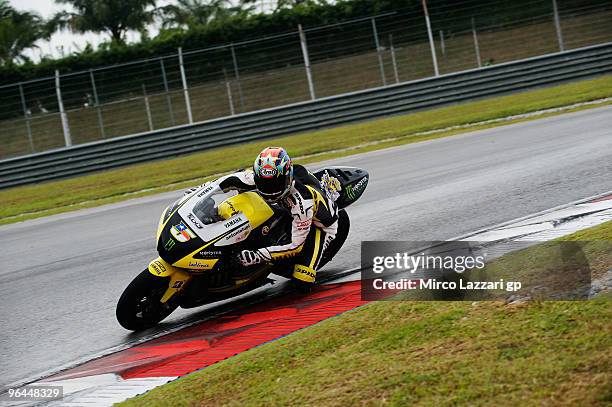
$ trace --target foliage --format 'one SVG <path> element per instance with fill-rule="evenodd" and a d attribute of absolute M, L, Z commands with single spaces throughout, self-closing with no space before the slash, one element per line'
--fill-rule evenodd
<path fill-rule="evenodd" d="M 144 38 L 140 43 L 127 45 L 117 42 L 93 52 L 75 54 L 56 60 L 44 60 L 37 64 L 25 62 L 22 66 L 3 67 L 0 71 L 0 85 L 53 75 L 55 68 L 64 73 L 174 53 L 180 45 L 186 51 L 295 31 L 298 24 L 308 27 L 327 25 L 358 18 L 392 12 L 394 21 L 406 21 L 406 36 L 415 42 L 426 41 L 426 36 L 420 0 L 340 0 L 328 3 L 324 0 L 285 1 L 271 14 L 251 14 L 248 7 L 243 12 L 221 11 L 211 13 L 209 5 L 226 3 L 224 0 L 180 0 L 185 4 L 202 9 L 200 17 L 186 16 L 184 11 L 177 11 L 179 15 L 173 16 L 171 9 L 166 9 L 167 15 L 157 13 L 162 19 L 171 18 L 165 28 L 154 39 Z M 476 12 L 479 26 L 491 26 L 530 20 L 537 16 L 551 22 L 552 4 L 546 1 L 518 0 L 482 0 L 477 7 L 451 7 L 453 0 L 428 0 L 433 25 L 450 33 L 471 29 L 471 18 Z M 151 2 L 155 0 L 59 0 L 72 3 L 95 4 L 126 4 Z M 571 0 L 572 7 L 609 7 L 609 0 Z M 330 48 L 329 52 L 345 53 L 351 50 Z M 271 60 L 269 55 L 255 55 L 257 59 Z M 240 4 L 249 5 L 254 0 L 243 0 Z M 365 34 L 351 31 L 350 35 L 358 36 Z M 99 31 L 110 31 L 99 24 Z M 560 7 L 564 6 L 563 1 L 559 1 Z"/>
<path fill-rule="evenodd" d="M 44 23 L 40 15 L 30 12 L 24 12 L 18 11 L 9 5 L 8 0 L 0 0 L 0 64 L 5 65 L 11 65 L 16 61 L 25 61 L 28 59 L 22 54 L 27 49 L 36 47 L 35 42 L 42 38 L 48 37 L 48 33 L 45 29 Z"/>
<path fill-rule="evenodd" d="M 50 22 L 50 26 L 54 28 L 68 28 L 75 32 L 82 33 L 88 32 L 103 33 L 108 33 L 114 43 L 123 44 L 125 33 L 129 30 L 143 31 L 147 25 L 153 21 L 154 13 L 150 8 L 155 6 L 156 0 L 57 0 L 55 2 L 72 6 L 77 11 L 73 12 L 64 11 L 57 13 Z"/>
<path fill-rule="evenodd" d="M 191 29 L 200 26 L 204 26 L 215 20 L 226 20 L 230 17 L 237 16 L 245 17 L 253 10 L 253 6 L 245 8 L 242 4 L 233 7 L 231 0 L 178 0 L 176 4 L 171 4 L 160 8 L 160 14 L 162 18 L 164 28 L 184 28 Z"/>

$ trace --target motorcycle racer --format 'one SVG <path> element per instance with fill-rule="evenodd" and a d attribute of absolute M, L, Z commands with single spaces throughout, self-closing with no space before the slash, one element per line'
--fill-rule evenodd
<path fill-rule="evenodd" d="M 301 165 L 293 164 L 287 152 L 282 147 L 268 147 L 261 151 L 255 160 L 252 170 L 245 170 L 221 177 L 218 181 L 220 187 L 226 192 L 230 190 L 245 191 L 256 191 L 268 204 L 279 204 L 292 214 L 291 241 L 285 244 L 265 247 L 254 250 L 242 250 L 237 260 L 246 267 L 261 263 L 292 259 L 294 266 L 292 279 L 299 288 L 306 290 L 315 282 L 317 270 L 321 265 L 327 249 L 336 236 L 338 228 L 338 208 L 334 201 L 338 195 L 322 190 L 320 181 Z"/>

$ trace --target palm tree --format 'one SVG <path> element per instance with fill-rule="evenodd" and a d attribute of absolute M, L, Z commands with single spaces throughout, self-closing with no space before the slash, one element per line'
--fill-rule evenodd
<path fill-rule="evenodd" d="M 87 32 L 106 33 L 110 35 L 113 43 L 124 43 L 125 33 L 130 30 L 143 31 L 149 23 L 153 21 L 156 0 L 54 0 L 58 3 L 72 6 L 76 10 L 73 12 L 63 11 L 55 15 L 51 23 L 54 29 L 61 28 L 68 28 L 75 32 L 83 33 Z"/>
<path fill-rule="evenodd" d="M 244 7 L 244 4 L 251 2 L 251 0 L 241 1 L 238 6 L 233 6 L 231 0 L 178 0 L 176 5 L 170 5 L 160 8 L 161 14 L 164 20 L 163 23 L 164 28 L 191 28 L 205 25 L 214 20 L 223 20 L 232 16 L 248 14 L 254 7 Z"/>
<path fill-rule="evenodd" d="M 12 63 L 16 61 L 23 61 L 27 59 L 22 53 L 27 49 L 38 47 L 34 43 L 43 38 L 48 38 L 49 33 L 45 29 L 44 21 L 38 14 L 30 12 L 22 12 L 15 9 L 9 5 L 8 0 L 0 0 L 0 64 L 4 65 Z"/>

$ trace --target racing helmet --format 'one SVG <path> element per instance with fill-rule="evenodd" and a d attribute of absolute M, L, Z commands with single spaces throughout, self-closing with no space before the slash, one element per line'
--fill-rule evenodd
<path fill-rule="evenodd" d="M 255 184 L 260 194 L 266 201 L 275 202 L 287 196 L 291 188 L 293 181 L 293 168 L 291 160 L 286 151 L 280 147 L 267 147 L 259 154 L 254 163 L 253 167 Z"/>

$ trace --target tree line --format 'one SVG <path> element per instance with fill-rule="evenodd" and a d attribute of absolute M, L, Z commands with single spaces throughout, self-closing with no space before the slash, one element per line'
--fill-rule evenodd
<path fill-rule="evenodd" d="M 54 32 L 67 29 L 75 33 L 108 33 L 109 41 L 103 46 L 108 47 L 125 45 L 126 33 L 131 30 L 140 32 L 143 38 L 148 38 L 147 26 L 160 19 L 163 31 L 180 31 L 206 25 L 212 21 L 226 20 L 235 16 L 246 16 L 253 12 L 254 8 L 252 4 L 255 0 L 242 0 L 235 6 L 228 0 L 177 0 L 176 4 L 157 7 L 156 0 L 55 0 L 56 3 L 70 6 L 71 11 L 64 10 L 57 13 L 48 20 L 44 20 L 36 11 L 20 11 L 11 6 L 8 0 L 0 0 L 0 64 L 8 65 L 20 62 L 29 62 L 29 58 L 24 55 L 24 51 L 37 47 L 36 43 L 40 40 L 48 40 Z M 288 6 L 288 1 L 279 2 L 279 7 Z"/>
<path fill-rule="evenodd" d="M 277 0 L 275 8 L 264 13 L 257 9 L 258 0 L 177 0 L 174 4 L 158 6 L 157 0 L 54 0 L 59 4 L 70 7 L 46 20 L 35 12 L 15 10 L 7 0 L 0 0 L 0 85 L 51 75 L 56 68 L 64 72 L 78 71 L 95 67 L 173 53 L 180 46 L 187 50 L 200 48 L 285 32 L 295 31 L 298 22 L 309 28 L 394 11 L 398 17 L 422 15 L 421 0 Z M 474 0 L 428 0 L 430 13 L 457 30 L 469 28 L 471 14 L 478 13 L 491 24 L 524 19 L 551 12 L 551 0 L 478 0 L 478 10 L 474 9 Z M 79 33 L 104 33 L 109 38 L 95 49 L 90 45 L 81 50 L 57 59 L 47 56 L 35 64 L 26 56 L 28 50 L 35 48 L 40 40 L 49 39 L 54 32 L 67 29 Z M 561 8 L 607 4 L 610 0 L 557 0 Z M 126 44 L 127 31 L 138 31 L 141 38 L 138 43 Z M 153 21 L 159 23 L 161 30 L 153 39 L 146 30 Z M 424 35 L 421 28 L 415 28 L 419 35 Z"/>

